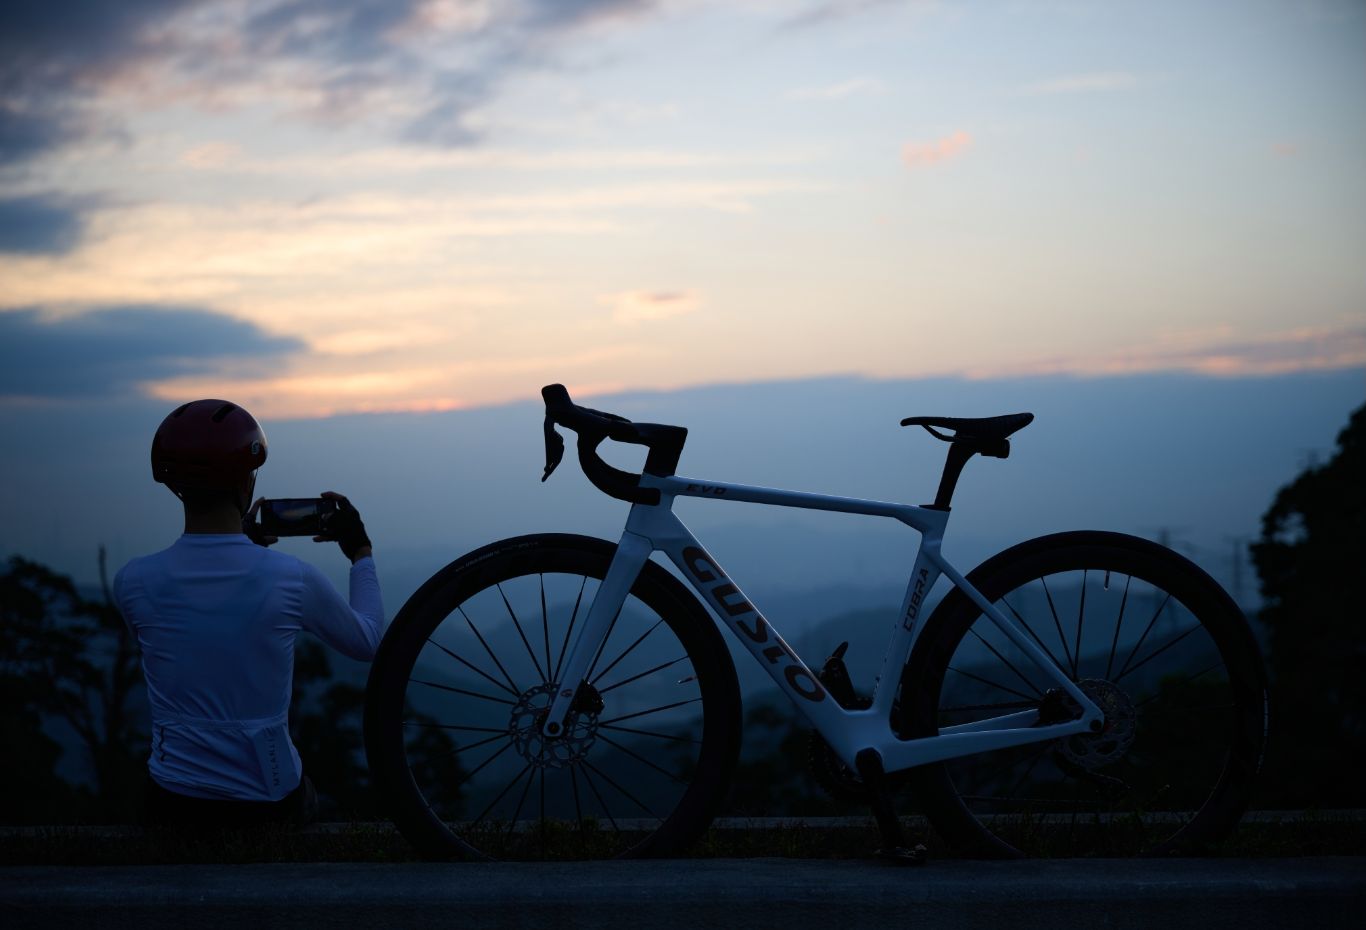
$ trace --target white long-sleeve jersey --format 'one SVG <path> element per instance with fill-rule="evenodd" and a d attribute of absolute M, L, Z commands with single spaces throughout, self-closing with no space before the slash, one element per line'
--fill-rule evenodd
<path fill-rule="evenodd" d="M 368 661 L 376 651 L 384 626 L 383 606 L 373 558 L 362 558 L 350 568 L 349 605 L 318 569 L 294 557 L 253 544 L 245 535 L 185 534 L 164 551 L 130 561 L 115 577 L 113 597 L 140 645 L 153 726 L 149 773 L 159 784 L 175 792 L 199 798 L 268 801 L 280 800 L 300 784 L 301 760 L 290 738 L 288 724 L 296 633 L 305 629 L 349 657 Z"/>

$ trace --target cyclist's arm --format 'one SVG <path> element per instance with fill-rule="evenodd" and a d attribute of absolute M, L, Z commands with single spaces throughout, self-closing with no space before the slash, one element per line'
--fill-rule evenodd
<path fill-rule="evenodd" d="M 373 657 L 383 633 L 384 610 L 373 558 L 367 556 L 356 560 L 350 569 L 349 605 L 319 570 L 307 563 L 301 563 L 301 578 L 304 593 L 301 626 L 350 658 L 368 662 Z"/>
<path fill-rule="evenodd" d="M 131 570 L 133 563 L 129 562 L 116 573 L 112 586 L 112 600 L 128 631 L 136 637 L 137 633 L 133 620 L 135 606 L 132 602 L 135 598 L 131 578 L 133 574 Z"/>

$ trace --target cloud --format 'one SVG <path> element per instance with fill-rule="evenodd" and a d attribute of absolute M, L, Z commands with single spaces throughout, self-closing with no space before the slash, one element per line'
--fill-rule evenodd
<path fill-rule="evenodd" d="M 1145 346 L 1136 346 L 1113 353 L 1032 361 L 1018 366 L 964 372 L 973 377 L 993 378 L 1022 375 L 1068 374 L 1100 377 L 1176 371 L 1222 377 L 1265 376 L 1308 371 L 1327 371 L 1366 367 L 1366 327 L 1300 329 L 1269 334 L 1255 338 L 1231 341 L 1212 334 L 1178 334 Z"/>
<path fill-rule="evenodd" d="M 821 0 L 806 10 L 788 19 L 784 24 L 784 28 L 793 29 L 825 26 L 833 22 L 862 15 L 872 10 L 900 2 L 900 0 Z"/>
<path fill-rule="evenodd" d="M 0 313 L 0 400 L 108 398 L 136 393 L 143 384 L 201 371 L 229 360 L 247 361 L 275 357 L 304 348 L 298 340 L 269 335 L 253 324 L 205 309 L 144 306 L 108 307 L 74 317 L 52 318 L 33 308 Z"/>
<path fill-rule="evenodd" d="M 152 30 L 190 4 L 193 0 L 74 0 L 63 3 L 6 3 L 0 12 L 0 166 L 19 164 L 90 133 L 97 124 L 83 106 L 109 76 L 157 52 Z"/>
<path fill-rule="evenodd" d="M 1017 93 L 1027 96 L 1070 94 L 1129 89 L 1140 84 L 1140 76 L 1127 72 L 1099 72 L 1083 74 L 1063 76 L 1032 83 L 1021 87 Z"/>
<path fill-rule="evenodd" d="M 629 325 L 670 319 L 695 312 L 699 305 L 699 297 L 692 291 L 631 291 L 607 296 L 602 300 L 614 308 L 613 318 L 616 322 Z"/>
<path fill-rule="evenodd" d="M 51 194 L 38 194 L 0 199 L 0 253 L 28 255 L 60 255 L 70 252 L 78 245 L 85 226 L 85 212 L 89 204 L 83 201 Z"/>
<path fill-rule="evenodd" d="M 826 86 L 798 89 L 789 94 L 790 99 L 825 101 L 843 99 L 854 95 L 879 93 L 885 89 L 884 83 L 874 78 L 860 77 Z"/>
<path fill-rule="evenodd" d="M 179 103 L 218 108 L 267 104 L 331 124 L 374 118 L 407 139 L 439 146 L 468 146 L 481 141 L 482 133 L 472 115 L 487 106 L 512 74 L 552 65 L 578 32 L 653 11 L 652 0 L 524 0 L 520 3 L 488 3 L 475 0 L 75 0 L 65 3 L 7 3 L 0 14 L 0 167 L 23 164 L 51 150 L 118 127 L 101 122 L 101 97 L 119 98 L 115 110 Z"/>
<path fill-rule="evenodd" d="M 960 156 L 973 142 L 972 134 L 959 130 L 937 140 L 926 143 L 908 142 L 903 147 L 901 156 L 904 163 L 910 167 L 932 164 Z"/>

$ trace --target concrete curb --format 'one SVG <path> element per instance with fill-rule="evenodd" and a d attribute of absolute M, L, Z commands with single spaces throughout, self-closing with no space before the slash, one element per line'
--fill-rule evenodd
<path fill-rule="evenodd" d="M 870 862 L 763 859 L 549 863 L 220 865 L 92 868 L 18 867 L 0 869 L 0 924 L 11 930 L 41 927 L 119 928 L 284 926 L 318 928 L 460 926 L 464 928 L 690 928 L 728 927 L 841 930 L 857 926 L 940 926 L 1020 930 L 1032 928 L 1198 926 L 1204 930 L 1262 927 L 1358 928 L 1366 899 L 1366 859 L 1362 858 L 1323 857 L 1287 859 L 949 861 L 901 869 Z"/>

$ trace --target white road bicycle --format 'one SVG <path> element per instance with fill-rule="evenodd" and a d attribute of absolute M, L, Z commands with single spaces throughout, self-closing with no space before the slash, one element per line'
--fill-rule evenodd
<path fill-rule="evenodd" d="M 822 784 L 870 803 L 888 855 L 913 859 L 892 806 L 893 791 L 905 785 L 944 841 L 974 856 L 1018 856 L 1030 830 L 1052 826 L 1051 854 L 1067 854 L 1099 825 L 1108 851 L 1127 854 L 1189 851 L 1228 833 L 1241 817 L 1264 748 L 1267 700 L 1262 660 L 1244 616 L 1220 586 L 1189 560 L 1150 541 L 1110 532 L 1082 531 L 1043 536 L 1006 549 L 964 576 L 940 554 L 953 492 L 964 464 L 975 454 L 1006 458 L 1010 435 L 1033 421 L 1030 413 L 984 418 L 907 417 L 951 445 L 934 504 L 914 506 L 677 477 L 686 428 L 640 423 L 574 405 L 563 385 L 544 387 L 547 479 L 564 454 L 556 423 L 577 432 L 579 464 L 598 490 L 632 504 L 620 542 L 563 534 L 530 535 L 493 543 L 450 563 L 413 594 L 388 629 L 369 678 L 365 726 L 371 772 L 400 831 L 427 857 L 665 856 L 680 852 L 703 833 L 723 805 L 741 743 L 741 700 L 734 667 L 717 624 L 735 636 L 818 733 L 814 761 Z M 677 496 L 866 515 L 900 521 L 922 537 L 875 683 L 858 694 L 838 648 L 818 672 L 809 668 L 671 510 Z M 605 463 L 596 450 L 606 438 L 648 448 L 641 475 Z M 953 586 L 927 618 L 921 606 L 941 577 Z M 649 557 L 656 551 L 677 566 L 679 578 Z"/>

